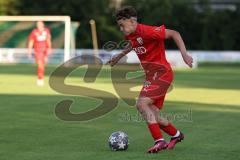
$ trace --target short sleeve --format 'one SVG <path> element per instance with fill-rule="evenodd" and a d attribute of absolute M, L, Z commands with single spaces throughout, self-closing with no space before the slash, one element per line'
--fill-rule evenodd
<path fill-rule="evenodd" d="M 34 39 L 35 34 L 34 36 L 35 30 L 34 30 L 30 33 L 29 38 L 29 40 L 34 40 L 35 38 Z"/>
<path fill-rule="evenodd" d="M 138 47 L 140 45 L 136 42 L 138 41 L 136 41 L 132 38 L 128 37 L 130 36 L 125 36 L 124 38 L 127 42 L 128 40 L 132 48 Z"/>
<path fill-rule="evenodd" d="M 131 47 L 134 48 L 139 46 L 140 45 L 136 42 L 138 41 L 130 41 Z"/>
<path fill-rule="evenodd" d="M 165 27 L 166 26 L 162 25 L 158 27 L 154 26 L 150 26 L 146 27 L 144 33 L 146 38 L 148 39 L 152 39 L 156 40 L 161 39 L 165 39 Z"/>

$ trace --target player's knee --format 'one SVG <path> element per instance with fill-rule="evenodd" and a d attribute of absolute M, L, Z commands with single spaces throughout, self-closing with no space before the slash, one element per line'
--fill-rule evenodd
<path fill-rule="evenodd" d="M 157 122 L 161 125 L 161 129 L 163 127 L 166 127 L 169 123 L 169 121 L 167 119 L 161 118 L 156 119 L 159 121 Z"/>
<path fill-rule="evenodd" d="M 146 98 L 139 98 L 137 101 L 136 106 L 138 110 L 143 110 L 147 105 L 148 107 L 149 102 Z"/>
<path fill-rule="evenodd" d="M 38 66 L 39 68 L 43 68 L 44 66 L 43 62 L 38 62 Z"/>
<path fill-rule="evenodd" d="M 136 106 L 138 110 L 142 108 L 144 106 L 144 102 L 142 100 L 138 99 L 136 103 Z"/>

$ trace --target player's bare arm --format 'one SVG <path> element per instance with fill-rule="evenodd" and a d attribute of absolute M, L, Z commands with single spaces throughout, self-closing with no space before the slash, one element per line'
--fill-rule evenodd
<path fill-rule="evenodd" d="M 130 52 L 131 52 L 132 48 L 130 45 L 119 54 L 115 56 L 110 60 L 107 62 L 108 65 L 109 63 L 112 68 L 119 60 Z"/>
<path fill-rule="evenodd" d="M 50 33 L 47 39 L 47 43 L 48 49 L 47 54 L 52 54 L 52 46 L 51 39 L 51 35 Z"/>
<path fill-rule="evenodd" d="M 174 41 L 178 47 L 180 51 L 184 61 L 188 66 L 192 68 L 193 59 L 191 55 L 188 54 L 183 40 L 179 32 L 173 30 L 167 29 L 166 30 L 166 39 L 173 39 Z"/>
<path fill-rule="evenodd" d="M 32 53 L 34 42 L 33 40 L 29 40 L 28 47 L 28 57 L 31 58 L 32 57 Z"/>

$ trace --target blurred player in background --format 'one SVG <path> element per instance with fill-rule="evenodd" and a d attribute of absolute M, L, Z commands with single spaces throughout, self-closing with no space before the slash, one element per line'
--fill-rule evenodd
<path fill-rule="evenodd" d="M 40 21 L 36 22 L 36 29 L 34 29 L 31 33 L 29 37 L 28 50 L 28 57 L 31 58 L 32 58 L 32 49 L 34 48 L 35 59 L 37 66 L 37 74 L 38 78 L 37 81 L 37 85 L 42 86 L 44 85 L 44 67 L 47 62 L 48 58 L 48 55 L 51 54 L 52 50 L 51 45 L 51 35 L 49 29 L 45 27 L 44 23 L 43 21 Z"/>
<path fill-rule="evenodd" d="M 130 7 L 124 7 L 118 10 L 115 15 L 116 20 L 121 30 L 125 35 L 125 39 L 129 41 L 130 43 L 123 52 L 112 58 L 108 63 L 113 67 L 123 56 L 127 55 L 130 51 L 134 50 L 137 54 L 146 75 L 146 80 L 138 98 L 136 105 L 138 110 L 147 123 L 150 132 L 155 142 L 154 146 L 148 149 L 147 153 L 155 153 L 165 149 L 173 149 L 176 144 L 184 139 L 184 135 L 171 123 L 168 120 L 161 117 L 159 112 L 163 106 L 166 93 L 173 80 L 173 72 L 171 67 L 169 63 L 167 62 L 165 52 L 164 41 L 167 39 L 173 39 L 179 49 L 183 59 L 186 64 L 190 67 L 192 67 L 193 59 L 187 52 L 183 41 L 181 35 L 177 31 L 166 29 L 164 25 L 158 26 L 152 26 L 141 24 L 137 22 L 137 12 L 133 7 L 129 6 Z M 169 143 L 165 141 L 162 135 L 161 130 L 168 134 L 171 138 Z"/>

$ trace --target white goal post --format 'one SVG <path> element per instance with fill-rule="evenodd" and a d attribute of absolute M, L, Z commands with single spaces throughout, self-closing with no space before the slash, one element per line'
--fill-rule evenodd
<path fill-rule="evenodd" d="M 64 22 L 65 26 L 64 41 L 64 60 L 65 62 L 70 59 L 70 54 L 71 32 L 71 20 L 70 16 L 0 16 L 0 22 L 3 21 L 37 21 L 46 21 L 55 22 L 59 21 L 60 22 Z"/>

